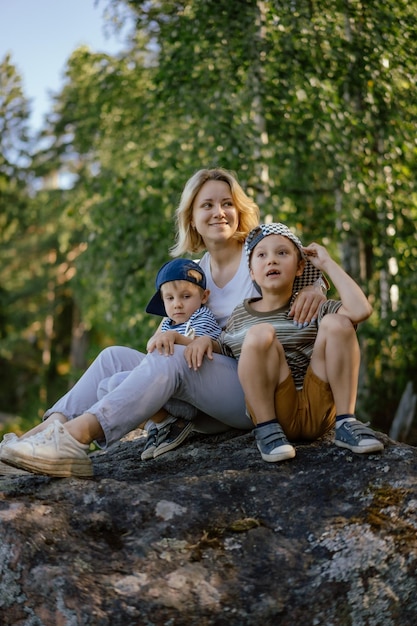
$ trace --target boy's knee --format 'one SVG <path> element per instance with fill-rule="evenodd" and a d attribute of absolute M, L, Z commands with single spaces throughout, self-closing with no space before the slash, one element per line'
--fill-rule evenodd
<path fill-rule="evenodd" d="M 271 345 L 276 341 L 276 336 L 275 331 L 272 325 L 267 323 L 261 323 L 253 326 L 249 328 L 246 334 L 243 345 L 245 345 L 258 348 L 263 350 Z"/>
<path fill-rule="evenodd" d="M 321 325 L 329 331 L 332 332 L 337 333 L 340 335 L 345 334 L 356 333 L 355 328 L 351 320 L 346 316 L 342 314 L 328 314 L 322 319 Z"/>

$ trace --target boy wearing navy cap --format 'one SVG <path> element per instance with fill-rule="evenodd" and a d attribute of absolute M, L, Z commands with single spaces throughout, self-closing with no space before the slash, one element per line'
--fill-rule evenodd
<path fill-rule="evenodd" d="M 148 353 L 157 348 L 160 353 L 171 354 L 175 343 L 186 345 L 196 336 L 208 335 L 214 338 L 219 336 L 221 329 L 209 308 L 205 305 L 209 296 L 209 292 L 206 288 L 206 278 L 203 271 L 198 264 L 191 260 L 185 259 L 175 259 L 162 266 L 156 277 L 156 292 L 146 307 L 146 312 L 165 317 L 158 332 L 149 341 L 147 345 Z"/>
<path fill-rule="evenodd" d="M 220 335 L 221 329 L 211 311 L 206 305 L 210 293 L 206 286 L 206 277 L 199 265 L 191 260 L 178 258 L 168 262 L 161 267 L 156 278 L 156 292 L 146 307 L 146 312 L 164 317 L 159 329 L 148 342 L 147 347 L 148 353 L 157 350 L 161 354 L 169 355 L 173 353 L 175 344 L 187 345 L 197 336 L 207 335 L 215 339 Z M 148 434 L 146 445 L 141 455 L 142 460 L 154 458 L 179 446 L 193 429 L 191 420 L 197 413 L 197 409 L 180 400 L 171 399 L 167 406 L 145 424 L 145 429 Z"/>

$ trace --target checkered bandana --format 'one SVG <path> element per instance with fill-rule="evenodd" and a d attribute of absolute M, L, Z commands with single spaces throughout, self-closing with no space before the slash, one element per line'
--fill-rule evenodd
<path fill-rule="evenodd" d="M 261 240 L 269 235 L 281 235 L 288 238 L 298 247 L 305 262 L 303 274 L 295 279 L 294 286 L 294 291 L 299 291 L 304 287 L 312 284 L 321 277 L 321 271 L 314 267 L 302 250 L 302 244 L 298 237 L 285 225 L 281 223 L 271 223 L 267 224 L 261 224 L 250 232 L 245 242 L 245 248 L 248 264 L 249 265 L 252 252 L 255 247 Z"/>

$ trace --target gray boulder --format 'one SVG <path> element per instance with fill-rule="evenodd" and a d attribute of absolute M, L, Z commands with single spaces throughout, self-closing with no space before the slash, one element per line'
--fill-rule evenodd
<path fill-rule="evenodd" d="M 140 461 L 144 438 L 139 430 L 106 452 L 93 453 L 95 479 L 85 480 L 29 476 L 0 478 L 0 623 L 4 626 L 259 626 L 414 626 L 417 622 L 417 448 L 393 442 L 382 434 L 386 448 L 382 453 L 360 456 L 334 446 L 330 437 L 313 443 L 298 443 L 296 459 L 270 465 L 261 460 L 252 434 L 234 431 L 215 436 L 191 435 L 180 449 L 150 461 Z"/>

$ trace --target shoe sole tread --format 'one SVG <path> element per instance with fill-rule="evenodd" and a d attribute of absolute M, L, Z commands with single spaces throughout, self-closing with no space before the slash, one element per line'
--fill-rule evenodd
<path fill-rule="evenodd" d="M 8 454 L 6 449 L 2 454 L 2 460 L 7 460 L 7 463 L 19 469 L 23 469 L 35 474 L 46 475 L 54 477 L 69 477 L 90 478 L 94 476 L 92 464 L 91 460 L 75 459 L 58 459 L 60 461 L 44 459 L 35 459 L 19 455 L 18 459 L 15 458 L 16 455 Z"/>
<path fill-rule="evenodd" d="M 362 453 L 366 453 L 379 452 L 383 450 L 384 448 L 383 444 L 377 440 L 374 444 L 370 444 L 365 446 L 354 446 L 340 440 L 335 440 L 334 442 L 336 446 L 346 449 L 348 449 L 353 452 L 361 454 Z"/>

